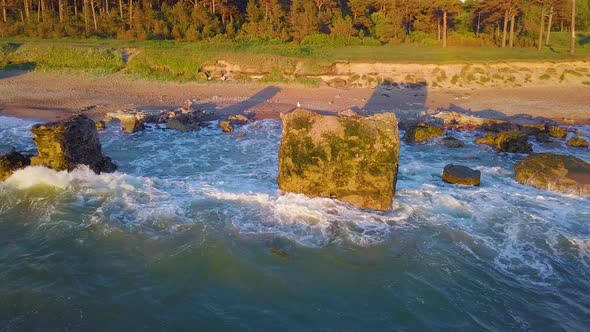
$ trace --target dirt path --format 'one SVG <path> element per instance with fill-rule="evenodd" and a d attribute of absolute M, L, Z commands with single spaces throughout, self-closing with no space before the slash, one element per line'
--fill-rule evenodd
<path fill-rule="evenodd" d="M 188 83 L 184 84 L 127 79 L 119 75 L 100 77 L 38 72 L 0 72 L 0 114 L 39 119 L 48 121 L 63 118 L 81 110 L 95 119 L 102 118 L 107 112 L 120 109 L 171 108 L 191 104 L 197 108 L 214 111 L 221 116 L 248 111 L 254 112 L 257 118 L 269 118 L 278 117 L 280 113 L 293 109 L 299 101 L 303 107 L 325 111 L 340 111 L 349 108 L 366 109 L 370 111 L 394 110 L 402 122 L 416 117 L 422 112 L 440 108 L 467 111 L 490 117 L 501 118 L 519 115 L 548 118 L 567 123 L 590 124 L 590 86 L 527 87 L 503 89 L 495 88 L 463 89 L 428 89 L 422 86 L 407 87 L 381 86 L 377 89 L 361 88 L 340 89 L 329 87 L 316 88 L 293 85 L 264 85 L 257 83 L 237 83 L 227 82 L 206 84 L 198 83 Z"/>

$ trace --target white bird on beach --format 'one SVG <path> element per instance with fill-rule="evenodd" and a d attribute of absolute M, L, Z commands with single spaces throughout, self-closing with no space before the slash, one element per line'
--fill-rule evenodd
<path fill-rule="evenodd" d="M 301 106 L 300 102 L 297 102 L 297 107 L 300 108 Z"/>

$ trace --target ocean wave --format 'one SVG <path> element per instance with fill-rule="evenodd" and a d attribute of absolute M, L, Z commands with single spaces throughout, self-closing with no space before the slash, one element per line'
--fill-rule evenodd
<path fill-rule="evenodd" d="M 306 246 L 321 247 L 334 243 L 348 242 L 360 246 L 368 246 L 383 242 L 388 236 L 394 227 L 401 227 L 411 214 L 411 210 L 398 205 L 392 212 L 373 212 L 361 210 L 342 202 L 325 198 L 311 198 L 298 194 L 276 194 L 234 193 L 226 192 L 215 189 L 207 189 L 206 194 L 213 199 L 234 202 L 235 204 L 228 210 L 229 218 L 232 224 L 241 234 L 274 234 L 286 237 Z"/>

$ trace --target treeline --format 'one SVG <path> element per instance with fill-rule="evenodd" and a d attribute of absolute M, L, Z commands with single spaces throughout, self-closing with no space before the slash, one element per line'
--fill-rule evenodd
<path fill-rule="evenodd" d="M 550 45 L 552 31 L 569 31 L 573 27 L 582 31 L 590 30 L 590 0 L 336 0 L 83 0 L 1 0 L 0 36 L 59 37 L 89 37 L 93 36 L 126 39 L 170 39 L 194 41 L 215 38 L 231 39 L 252 37 L 315 44 L 329 43 L 337 41 L 345 43 L 391 43 L 412 42 L 430 45 L 497 46 L 505 47 Z"/>

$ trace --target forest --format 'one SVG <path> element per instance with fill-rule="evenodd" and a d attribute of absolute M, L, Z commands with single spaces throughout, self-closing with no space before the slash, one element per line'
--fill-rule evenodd
<path fill-rule="evenodd" d="M 368 45 L 414 43 L 431 46 L 448 46 L 542 47 L 551 45 L 551 33 L 555 31 L 566 32 L 574 28 L 578 31 L 588 31 L 590 27 L 590 0 L 356 0 L 118 0 L 1 0 L 2 16 L 0 23 L 0 37 L 21 36 L 43 38 L 67 37 L 72 38 L 98 37 L 131 40 L 171 40 L 194 41 L 217 39 L 252 39 L 290 41 L 306 45 Z"/>

